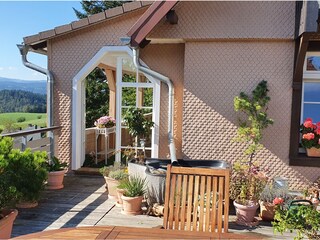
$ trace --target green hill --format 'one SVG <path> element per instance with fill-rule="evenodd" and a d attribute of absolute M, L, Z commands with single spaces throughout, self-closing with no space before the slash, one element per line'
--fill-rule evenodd
<path fill-rule="evenodd" d="M 26 91 L 18 90 L 1 90 L 0 93 L 0 113 L 20 112 L 41 113 L 45 113 L 46 111 L 46 95 L 34 93 Z"/>
<path fill-rule="evenodd" d="M 14 113 L 0 113 L 0 128 L 2 129 L 6 129 L 11 127 L 24 129 L 24 128 L 28 127 L 29 124 L 41 126 L 39 127 L 45 127 L 46 125 L 46 114 L 40 113 L 28 113 L 16 112 Z M 22 122 L 18 122 L 19 117 L 21 121 L 24 117 L 25 119 L 26 120 Z"/>

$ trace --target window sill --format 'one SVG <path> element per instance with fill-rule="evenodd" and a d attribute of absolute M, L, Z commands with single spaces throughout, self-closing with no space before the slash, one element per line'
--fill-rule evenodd
<path fill-rule="evenodd" d="M 320 157 L 309 157 L 305 154 L 301 153 L 296 156 L 291 156 L 289 161 L 289 165 L 292 166 L 296 166 L 313 167 L 320 167 Z"/>

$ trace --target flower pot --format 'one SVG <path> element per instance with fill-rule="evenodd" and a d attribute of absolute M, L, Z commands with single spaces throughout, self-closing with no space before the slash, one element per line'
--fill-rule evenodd
<path fill-rule="evenodd" d="M 122 205 L 123 203 L 123 201 L 121 197 L 122 197 L 124 192 L 126 191 L 123 189 L 116 188 L 117 194 L 118 199 L 117 204 Z"/>
<path fill-rule="evenodd" d="M 38 202 L 36 201 L 22 201 L 16 204 L 17 209 L 18 208 L 33 208 L 37 206 L 38 206 Z"/>
<path fill-rule="evenodd" d="M 122 196 L 123 204 L 123 206 L 122 213 L 128 215 L 138 215 L 142 213 L 141 207 L 142 199 L 143 201 L 143 196 L 134 197 L 130 197 Z"/>
<path fill-rule="evenodd" d="M 108 197 L 111 199 L 118 200 L 117 191 L 116 191 L 118 184 L 119 186 L 119 181 L 112 178 L 106 177 L 104 177 L 105 179 L 108 191 Z"/>
<path fill-rule="evenodd" d="M 48 177 L 47 184 L 46 188 L 51 190 L 56 189 L 62 189 L 64 187 L 63 182 L 64 178 L 65 170 L 61 170 L 59 171 L 52 171 L 48 173 Z"/>
<path fill-rule="evenodd" d="M 261 217 L 263 221 L 272 221 L 274 220 L 275 210 L 275 205 L 272 203 L 261 201 L 259 201 L 260 209 L 260 217 Z"/>
<path fill-rule="evenodd" d="M 5 216 L 4 217 L 0 219 L 0 239 L 9 239 L 11 236 L 12 229 L 13 225 L 13 223 L 18 213 L 18 211 L 14 209 L 10 209 L 12 210 L 5 210 L 1 211 L 1 214 Z"/>
<path fill-rule="evenodd" d="M 252 203 L 252 205 L 244 205 L 240 204 L 235 201 L 233 203 L 236 209 L 236 217 L 237 215 L 236 223 L 239 225 L 250 226 L 254 226 L 258 224 L 258 220 L 255 217 L 256 212 L 259 206 L 260 205 L 256 203 Z"/>
<path fill-rule="evenodd" d="M 311 147 L 313 148 L 307 148 L 306 150 L 307 152 L 307 156 L 310 157 L 320 157 L 320 150 L 319 148 Z"/>

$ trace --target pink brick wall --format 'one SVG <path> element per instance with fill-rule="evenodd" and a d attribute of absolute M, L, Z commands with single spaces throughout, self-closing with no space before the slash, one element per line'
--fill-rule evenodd
<path fill-rule="evenodd" d="M 262 80 L 267 80 L 269 85 L 271 101 L 269 107 L 269 116 L 274 119 L 274 124 L 265 131 L 263 141 L 264 149 L 256 156 L 263 166 L 269 168 L 271 176 L 281 176 L 289 178 L 292 188 L 301 187 L 309 181 L 313 181 L 320 173 L 318 168 L 296 167 L 288 166 L 290 128 L 292 83 L 294 48 L 294 42 L 239 42 L 187 43 L 185 49 L 184 103 L 183 118 L 183 138 L 182 149 L 185 158 L 196 159 L 220 159 L 232 162 L 243 157 L 242 153 L 245 145 L 232 141 L 236 134 L 238 114 L 233 111 L 233 98 L 242 91 L 249 92 Z"/>
<path fill-rule="evenodd" d="M 179 19 L 178 24 L 172 26 L 164 20 L 160 23 L 150 35 L 149 38 L 177 38 L 206 40 L 215 39 L 219 39 L 242 38 L 246 39 L 250 38 L 263 39 L 292 39 L 294 35 L 295 11 L 295 1 L 252 1 L 248 2 L 242 1 L 187 1 L 178 3 L 175 9 Z"/>

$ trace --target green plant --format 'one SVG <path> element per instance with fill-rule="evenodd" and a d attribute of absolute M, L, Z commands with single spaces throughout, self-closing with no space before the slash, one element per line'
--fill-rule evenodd
<path fill-rule="evenodd" d="M 265 174 L 260 168 L 259 162 L 253 160 L 257 153 L 262 147 L 260 142 L 262 138 L 262 131 L 274 122 L 267 115 L 268 103 L 271 99 L 268 95 L 267 81 L 261 81 L 252 92 L 251 96 L 250 96 L 241 91 L 240 96 L 234 97 L 234 108 L 236 112 L 241 111 L 246 116 L 245 120 L 239 119 L 239 126 L 237 133 L 236 141 L 246 143 L 247 147 L 244 151 L 245 159 L 236 161 L 233 166 L 233 173 L 231 183 L 231 197 L 237 201 L 238 203 L 246 205 L 257 201 L 267 181 L 267 178 Z"/>
<path fill-rule="evenodd" d="M 293 239 L 300 240 L 304 238 L 305 235 L 309 239 L 320 239 L 318 232 L 320 229 L 320 214 L 317 210 L 313 208 L 311 201 L 309 205 L 303 205 L 301 204 L 293 206 L 278 205 L 276 209 L 273 225 L 274 232 L 278 232 L 282 234 L 286 231 L 294 232 L 292 230 L 297 230 L 297 236 Z"/>
<path fill-rule="evenodd" d="M 103 176 L 112 178 L 113 179 L 118 180 L 122 180 L 128 178 L 128 176 L 127 169 L 122 167 L 119 163 L 115 162 L 113 166 L 105 166 L 99 169 L 99 171 Z"/>
<path fill-rule="evenodd" d="M 1 163 L 0 170 L 0 213 L 1 211 L 1 210 L 15 205 L 15 203 L 19 200 L 20 196 L 20 195 L 15 186 L 14 187 L 10 181 L 10 177 L 11 171 L 5 166 L 4 165 L 2 161 L 0 159 L 0 165 Z M 1 213 L 0 215 L 0 220 L 1 218 Z"/>
<path fill-rule="evenodd" d="M 320 122 L 313 124 L 313 120 L 311 118 L 307 118 L 304 122 L 300 127 L 300 131 L 302 135 L 301 144 L 302 146 L 306 148 L 310 148 L 314 147 L 316 148 L 320 148 Z"/>
<path fill-rule="evenodd" d="M 49 172 L 56 171 L 60 171 L 66 169 L 68 167 L 68 163 L 66 162 L 61 162 L 58 158 L 54 156 L 55 157 L 52 157 L 51 161 L 49 161 L 47 162 L 46 167 Z"/>
<path fill-rule="evenodd" d="M 276 188 L 272 183 L 268 183 L 263 190 L 260 195 L 259 200 L 270 203 L 272 203 L 275 198 L 280 198 L 284 200 L 284 202 L 287 202 L 293 199 L 291 195 L 289 195 L 289 189 L 287 188 Z"/>
<path fill-rule="evenodd" d="M 0 138 L 0 168 L 3 174 L 1 174 L 5 181 L 11 183 L 8 184 L 9 188 L 9 194 L 13 194 L 10 198 L 14 198 L 11 200 L 19 200 L 30 201 L 39 200 L 40 194 L 44 187 L 44 183 L 47 177 L 47 171 L 45 167 L 47 156 L 46 152 L 33 152 L 29 149 L 23 152 L 16 149 L 12 149 L 13 143 L 11 138 L 3 137 L 5 138 Z"/>
<path fill-rule="evenodd" d="M 128 128 L 130 134 L 135 137 L 139 137 L 143 139 L 147 138 L 151 132 L 151 128 L 154 126 L 154 122 L 147 118 L 144 114 L 144 113 L 143 109 L 139 109 L 132 107 L 130 107 L 126 112 L 124 116 L 124 121 Z"/>
<path fill-rule="evenodd" d="M 146 179 L 143 179 L 137 176 L 132 176 L 129 178 L 121 182 L 120 188 L 125 190 L 123 194 L 124 196 L 128 197 L 132 197 L 143 196 L 146 192 Z"/>
<path fill-rule="evenodd" d="M 17 120 L 18 124 L 19 122 L 23 122 L 27 120 L 26 119 L 25 117 L 19 117 Z"/>

